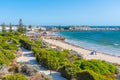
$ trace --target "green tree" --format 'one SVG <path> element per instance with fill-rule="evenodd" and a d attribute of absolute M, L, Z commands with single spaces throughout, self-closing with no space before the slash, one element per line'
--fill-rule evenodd
<path fill-rule="evenodd" d="M 5 25 L 5 23 L 3 23 L 2 26 L 2 32 L 6 32 Z"/>
<path fill-rule="evenodd" d="M 12 24 L 10 22 L 9 28 L 9 32 L 12 32 Z"/>
<path fill-rule="evenodd" d="M 22 33 L 25 32 L 25 28 L 23 28 L 22 18 L 21 20 L 20 18 L 18 28 L 18 32 Z"/>
<path fill-rule="evenodd" d="M 27 27 L 31 29 L 33 27 L 30 25 Z"/>
<path fill-rule="evenodd" d="M 20 18 L 19 23 L 19 27 L 22 28 L 23 28 L 22 18 L 21 20 Z"/>
<path fill-rule="evenodd" d="M 43 30 L 40 28 L 39 31 L 40 32 Z"/>

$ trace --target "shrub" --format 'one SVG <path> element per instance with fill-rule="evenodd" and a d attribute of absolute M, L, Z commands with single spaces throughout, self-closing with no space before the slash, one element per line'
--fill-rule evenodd
<path fill-rule="evenodd" d="M 108 63 L 104 61 L 96 60 L 78 60 L 80 61 L 76 61 L 74 64 L 78 65 L 82 70 L 93 70 L 95 72 L 103 75 L 108 74 L 112 74 L 113 72 L 113 74 L 117 72 L 117 68 L 112 64 Z"/>
<path fill-rule="evenodd" d="M 8 75 L 2 78 L 2 80 L 28 80 L 24 75 L 20 74 L 14 74 L 12 75 Z"/>
<path fill-rule="evenodd" d="M 99 74 L 96 73 L 90 70 L 85 70 L 78 72 L 76 75 L 76 79 L 79 80 L 109 80 L 105 78 Z"/>
<path fill-rule="evenodd" d="M 70 80 L 71 79 L 76 77 L 76 73 L 80 71 L 80 68 L 77 66 L 73 64 L 69 64 L 65 66 L 60 69 L 60 71 L 63 77 L 64 77 Z"/>
<path fill-rule="evenodd" d="M 5 54 L 0 53 L 0 65 L 6 64 L 7 66 L 9 62 L 8 58 L 4 55 Z"/>
<path fill-rule="evenodd" d="M 14 59 L 15 57 L 14 52 L 9 50 L 2 50 L 2 53 L 10 60 Z"/>

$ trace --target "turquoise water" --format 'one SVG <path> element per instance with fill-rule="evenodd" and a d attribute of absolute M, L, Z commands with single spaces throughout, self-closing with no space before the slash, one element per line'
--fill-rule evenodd
<path fill-rule="evenodd" d="M 83 47 L 88 49 L 97 50 L 97 51 L 106 53 L 120 56 L 120 31 L 83 31 L 81 32 L 57 32 L 54 34 L 58 35 L 63 36 L 67 39 L 65 41 L 75 45 Z"/>

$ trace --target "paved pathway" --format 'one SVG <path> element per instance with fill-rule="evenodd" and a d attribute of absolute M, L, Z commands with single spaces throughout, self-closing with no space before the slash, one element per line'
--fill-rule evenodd
<path fill-rule="evenodd" d="M 120 80 L 120 67 L 118 67 L 118 74 L 116 75 L 117 79 L 118 80 Z"/>
<path fill-rule="evenodd" d="M 115 77 L 117 77 L 117 80 L 120 80 L 120 74 L 119 74 Z"/>
<path fill-rule="evenodd" d="M 35 67 L 42 73 L 47 74 L 45 75 L 50 75 L 50 70 L 45 69 L 45 68 L 38 64 L 38 61 L 37 63 L 35 56 L 34 58 L 33 52 L 23 48 L 21 48 L 23 55 L 23 56 L 18 58 L 17 61 L 18 62 L 27 62 L 31 64 L 31 65 Z M 60 73 L 54 71 L 53 70 L 51 75 L 53 80 L 67 80 L 65 78 L 61 77 Z"/>

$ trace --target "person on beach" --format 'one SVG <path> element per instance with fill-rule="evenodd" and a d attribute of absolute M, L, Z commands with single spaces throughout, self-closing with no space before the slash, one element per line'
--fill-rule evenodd
<path fill-rule="evenodd" d="M 94 50 L 96 56 L 97 53 L 96 50 L 95 52 Z"/>
<path fill-rule="evenodd" d="M 96 55 L 96 51 L 92 51 L 91 53 L 90 51 L 90 55 Z"/>

